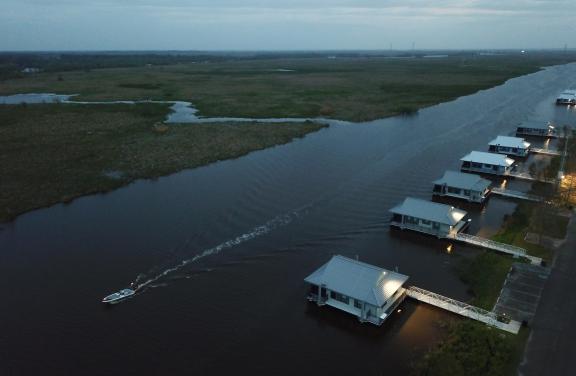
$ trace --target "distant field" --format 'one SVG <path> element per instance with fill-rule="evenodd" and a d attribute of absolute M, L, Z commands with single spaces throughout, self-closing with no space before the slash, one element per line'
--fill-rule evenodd
<path fill-rule="evenodd" d="M 237 157 L 256 150 L 288 142 L 295 138 L 320 129 L 322 125 L 307 123 L 273 124 L 205 124 L 160 126 L 153 126 L 165 117 L 168 106 L 155 104 L 137 105 L 116 105 L 90 106 L 58 104 L 54 105 L 0 106 L 0 222 L 6 221 L 24 212 L 61 202 L 66 202 L 83 195 L 108 191 L 127 184 L 139 178 L 153 178 L 217 161 Z"/>
<path fill-rule="evenodd" d="M 467 55 L 444 58 L 391 58 L 381 57 L 347 58 L 301 58 L 238 60 L 137 67 L 42 73 L 3 81 L 0 87 L 0 95 L 7 94 L 39 92 L 53 92 L 63 94 L 80 94 L 79 99 L 92 100 L 137 99 L 184 100 L 193 102 L 204 116 L 265 117 L 324 117 L 357 121 L 370 120 L 398 114 L 415 112 L 419 109 L 498 85 L 511 78 L 537 71 L 542 66 L 566 62 L 558 57 L 543 54 L 490 56 Z"/>

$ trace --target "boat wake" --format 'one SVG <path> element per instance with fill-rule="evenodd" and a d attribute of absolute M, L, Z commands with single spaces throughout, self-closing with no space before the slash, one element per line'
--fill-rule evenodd
<path fill-rule="evenodd" d="M 190 264 L 209 256 L 217 254 L 223 251 L 258 237 L 269 233 L 277 228 L 285 226 L 289 224 L 294 220 L 306 214 L 313 205 L 306 205 L 306 206 L 276 217 L 259 226 L 252 229 L 248 232 L 206 250 L 188 259 L 182 261 L 176 265 L 166 269 L 152 277 L 145 280 L 146 274 L 139 274 L 133 284 L 135 290 L 140 293 L 149 288 L 155 287 L 166 286 L 166 283 L 156 283 L 160 280 L 171 274 L 176 272 Z"/>

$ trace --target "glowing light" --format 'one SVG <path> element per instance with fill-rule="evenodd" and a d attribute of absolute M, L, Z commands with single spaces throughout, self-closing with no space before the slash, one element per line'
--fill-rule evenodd
<path fill-rule="evenodd" d="M 398 308 L 397 313 L 401 313 L 402 311 L 403 310 L 399 309 Z"/>
<path fill-rule="evenodd" d="M 500 187 L 501 188 L 505 188 L 507 184 L 507 179 L 504 179 L 501 184 Z"/>
<path fill-rule="evenodd" d="M 446 252 L 450 254 L 452 252 L 453 246 L 454 245 L 450 244 L 446 247 Z"/>

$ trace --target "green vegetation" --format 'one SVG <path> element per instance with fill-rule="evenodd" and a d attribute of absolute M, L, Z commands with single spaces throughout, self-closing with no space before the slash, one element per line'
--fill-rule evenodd
<path fill-rule="evenodd" d="M 487 310 L 492 310 L 497 300 L 507 275 L 513 263 L 518 261 L 509 256 L 490 251 L 486 251 L 473 259 L 467 259 L 462 262 L 458 272 L 461 279 L 469 286 L 470 292 L 475 296 L 471 304 Z"/>
<path fill-rule="evenodd" d="M 493 240 L 504 243 L 513 245 L 524 248 L 528 251 L 528 254 L 542 258 L 546 261 L 550 261 L 552 257 L 552 250 L 544 246 L 542 242 L 543 237 L 548 237 L 560 239 L 565 238 L 569 218 L 557 215 L 554 208 L 547 204 L 540 204 L 524 202 L 520 202 L 512 215 L 508 216 L 499 232 L 492 237 Z M 539 244 L 534 244 L 525 240 L 526 236 L 530 232 L 538 235 L 540 239 Z"/>
<path fill-rule="evenodd" d="M 262 124 L 250 123 L 236 124 L 207 124 L 165 125 L 156 123 L 164 119 L 169 106 L 157 104 L 88 106 L 56 104 L 52 105 L 34 105 L 0 106 L 0 181 L 2 185 L 0 192 L 0 221 L 5 221 L 27 211 L 61 202 L 66 202 L 78 196 L 112 190 L 140 178 L 153 178 L 220 160 L 237 157 L 256 150 L 287 142 L 323 127 L 312 123 Z"/>
<path fill-rule="evenodd" d="M 444 340 L 439 343 L 428 353 L 417 367 L 417 374 L 429 376 L 444 375 L 502 375 L 513 374 L 512 368 L 516 365 L 523 351 L 524 344 L 528 334 L 528 330 L 524 329 L 517 335 L 510 334 L 471 320 L 459 320 L 449 323 L 448 332 Z M 510 268 L 516 260 L 511 257 L 487 251 L 471 259 L 464 259 L 458 271 L 462 280 L 469 285 L 470 292 L 475 296 L 470 304 L 489 310 L 493 309 Z"/>
<path fill-rule="evenodd" d="M 517 335 L 504 332 L 471 320 L 464 320 L 450 324 L 448 336 L 425 356 L 418 368 L 418 375 L 429 376 L 461 375 L 472 376 L 486 376 L 511 375 L 515 373 L 511 366 L 517 364 L 523 351 L 524 345 L 528 335 L 528 330 L 524 329 Z"/>
<path fill-rule="evenodd" d="M 63 94 L 80 94 L 80 100 L 118 100 L 147 99 L 192 101 L 203 116 L 262 117 L 325 117 L 357 121 L 371 120 L 398 114 L 413 114 L 422 108 L 450 100 L 501 84 L 510 78 L 538 71 L 542 66 L 565 62 L 557 57 L 542 54 L 524 55 L 482 56 L 461 54 L 442 59 L 410 58 L 392 59 L 384 57 L 356 58 L 343 57 L 335 59 L 304 57 L 297 58 L 251 59 L 223 58 L 191 62 L 191 58 L 182 59 L 180 64 L 165 65 L 145 64 L 146 56 L 139 56 L 133 61 L 127 58 L 95 57 L 92 66 L 89 57 L 62 61 L 62 71 L 57 70 L 58 65 L 49 65 L 50 70 L 43 73 L 3 81 L 0 87 L 0 95 L 36 92 L 53 92 Z M 67 70 L 70 66 L 109 67 L 104 69 Z M 114 61 L 122 67 L 109 68 Z"/>

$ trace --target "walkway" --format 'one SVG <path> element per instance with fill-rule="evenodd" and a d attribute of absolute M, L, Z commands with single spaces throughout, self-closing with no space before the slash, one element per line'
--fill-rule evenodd
<path fill-rule="evenodd" d="M 417 287 L 412 286 L 407 288 L 406 295 L 411 298 L 432 305 L 468 318 L 476 320 L 505 331 L 515 334 L 517 334 L 521 326 L 520 322 L 512 320 L 507 320 L 500 317 L 495 313 L 437 294 Z"/>
<path fill-rule="evenodd" d="M 507 174 L 504 176 L 509 176 L 517 179 L 531 181 L 537 181 L 545 183 L 554 184 L 556 183 L 556 179 L 543 178 L 539 178 L 532 175 L 526 172 L 511 172 Z"/>
<path fill-rule="evenodd" d="M 558 156 L 562 154 L 559 152 L 560 151 L 547 149 L 537 148 L 530 148 L 530 152 L 538 154 L 540 154 L 552 156 Z"/>
<path fill-rule="evenodd" d="M 530 201 L 539 202 L 543 201 L 543 198 L 539 196 L 527 193 L 500 188 L 495 187 L 491 189 L 491 193 L 494 194 L 506 197 L 521 199 Z"/>
<path fill-rule="evenodd" d="M 517 257 L 521 257 L 529 259 L 532 264 L 539 265 L 541 264 L 542 259 L 537 257 L 531 256 L 527 254 L 525 249 L 511 245 L 494 241 L 489 239 L 462 233 L 457 233 L 456 235 L 452 235 L 447 238 L 485 248 L 512 255 L 512 256 Z"/>

